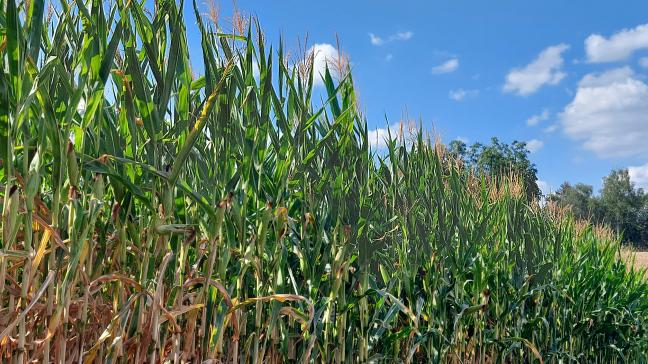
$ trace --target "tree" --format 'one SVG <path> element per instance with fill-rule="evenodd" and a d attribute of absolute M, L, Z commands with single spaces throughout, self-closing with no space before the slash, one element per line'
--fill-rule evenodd
<path fill-rule="evenodd" d="M 496 176 L 503 176 L 512 173 L 518 174 L 523 180 L 525 188 L 525 193 L 528 199 L 532 199 L 539 198 L 542 194 L 537 184 L 537 170 L 535 166 L 529 159 L 529 151 L 526 147 L 526 142 L 515 141 L 511 144 L 501 143 L 497 138 L 493 137 L 490 145 L 485 145 L 481 143 L 474 143 L 469 147 L 463 142 L 458 140 L 452 141 L 449 145 L 449 152 L 460 158 L 471 168 L 479 172 L 486 173 Z"/>
<path fill-rule="evenodd" d="M 631 180 L 627 169 L 612 170 L 609 175 L 605 177 L 599 196 L 594 196 L 592 186 L 580 183 L 573 186 L 566 182 L 562 184 L 559 190 L 546 198 L 550 201 L 554 201 L 561 206 L 570 208 L 576 218 L 588 220 L 595 223 L 602 223 L 611 227 L 617 232 L 623 235 L 623 242 L 639 246 L 648 246 L 648 197 L 641 188 L 636 188 Z"/>
<path fill-rule="evenodd" d="M 640 243 L 642 235 L 642 228 L 640 225 L 640 216 L 645 204 L 645 197 L 643 189 L 636 189 L 631 180 L 627 169 L 613 170 L 604 180 L 603 187 L 601 190 L 600 202 L 603 213 L 603 220 L 617 231 L 623 233 L 625 242 Z"/>
<path fill-rule="evenodd" d="M 648 201 L 645 201 L 643 207 L 638 211 L 637 218 L 637 226 L 639 230 L 639 239 L 636 245 L 643 247 L 648 247 Z M 644 200 L 646 200 L 646 195 L 644 195 Z"/>
<path fill-rule="evenodd" d="M 596 204 L 593 197 L 593 187 L 590 185 L 579 183 L 572 185 L 565 181 L 555 193 L 547 197 L 547 201 L 553 201 L 558 203 L 562 206 L 570 208 L 576 218 L 594 220 L 596 219 Z"/>

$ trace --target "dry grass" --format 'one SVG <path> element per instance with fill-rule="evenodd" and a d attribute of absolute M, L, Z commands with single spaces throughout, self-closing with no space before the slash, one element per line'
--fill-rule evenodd
<path fill-rule="evenodd" d="M 635 265 L 637 267 L 644 268 L 648 268 L 648 251 L 642 251 L 640 252 L 636 252 Z"/>
<path fill-rule="evenodd" d="M 648 267 L 648 251 L 644 251 L 640 252 L 637 252 L 636 256 L 636 260 L 635 264 L 640 267 Z"/>
<path fill-rule="evenodd" d="M 622 248 L 621 255 L 626 263 L 631 263 L 634 254 L 634 266 L 637 268 L 644 268 L 648 269 L 648 255 L 648 250 L 635 251 L 631 248 Z M 648 271 L 647 269 L 646 275 L 648 278 Z"/>

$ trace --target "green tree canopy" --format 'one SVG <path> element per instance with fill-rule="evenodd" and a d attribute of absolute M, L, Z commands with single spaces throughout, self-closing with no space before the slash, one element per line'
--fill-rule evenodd
<path fill-rule="evenodd" d="M 526 146 L 526 142 L 515 141 L 510 144 L 500 142 L 498 138 L 493 137 L 490 144 L 474 143 L 469 146 L 464 141 L 454 140 L 449 145 L 450 152 L 459 157 L 471 168 L 481 173 L 487 173 L 494 176 L 502 176 L 512 173 L 516 173 L 524 180 L 525 192 L 528 199 L 539 198 L 542 194 L 540 189 L 537 184 L 538 179 L 536 165 L 529 160 L 529 151 Z"/>
<path fill-rule="evenodd" d="M 641 237 L 641 228 L 639 224 L 639 214 L 645 204 L 645 196 L 643 190 L 635 188 L 634 184 L 632 183 L 627 169 L 613 170 L 604 180 L 603 186 L 601 190 L 600 201 L 603 212 L 603 220 L 619 232 L 623 232 L 625 240 L 633 242 L 637 242 Z"/>
<path fill-rule="evenodd" d="M 578 183 L 573 185 L 565 181 L 556 192 L 548 197 L 548 200 L 557 202 L 564 206 L 569 206 L 571 209 L 575 217 L 579 219 L 591 219 L 595 216 L 595 212 L 597 207 L 593 198 L 593 186 L 582 183 Z"/>
<path fill-rule="evenodd" d="M 594 196 L 592 186 L 581 183 L 574 185 L 564 182 L 557 192 L 547 197 L 549 201 L 553 201 L 564 207 L 569 207 L 575 217 L 579 219 L 587 219 L 596 223 L 604 223 L 623 235 L 623 242 L 639 246 L 648 246 L 648 197 L 642 189 L 635 186 L 631 180 L 627 169 L 612 170 L 609 175 L 604 178 L 602 187 L 598 196 Z"/>

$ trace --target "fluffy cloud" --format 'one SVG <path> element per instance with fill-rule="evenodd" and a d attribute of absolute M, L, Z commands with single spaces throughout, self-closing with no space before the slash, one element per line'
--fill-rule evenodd
<path fill-rule="evenodd" d="M 634 166 L 628 167 L 629 175 L 630 179 L 636 186 L 645 189 L 643 190 L 648 190 L 648 163 L 640 166 Z"/>
<path fill-rule="evenodd" d="M 387 128 L 376 128 L 368 131 L 368 139 L 370 146 L 376 149 L 381 149 L 386 147 L 386 142 L 389 133 Z"/>
<path fill-rule="evenodd" d="M 314 55 L 313 63 L 314 79 L 314 85 L 319 86 L 323 85 L 323 81 L 320 75 L 324 76 L 327 64 L 328 64 L 330 70 L 340 57 L 337 49 L 333 45 L 325 43 L 321 44 L 314 44 L 308 51 L 308 55 Z"/>
<path fill-rule="evenodd" d="M 542 130 L 545 133 L 549 134 L 554 132 L 559 129 L 559 125 L 557 124 L 552 124 Z"/>
<path fill-rule="evenodd" d="M 573 100 L 568 104 L 560 115 L 561 122 L 564 132 L 573 139 L 582 142 L 583 147 L 594 152 L 601 157 L 644 155 L 648 152 L 648 91 L 648 85 L 638 78 L 629 67 L 623 67 L 600 73 L 588 74 L 581 80 Z"/>
<path fill-rule="evenodd" d="M 371 44 L 376 46 L 380 46 L 387 43 L 397 41 L 407 41 L 413 37 L 414 33 L 410 31 L 403 32 L 398 32 L 390 35 L 385 39 L 372 33 L 369 33 L 370 40 Z"/>
<path fill-rule="evenodd" d="M 453 72 L 457 70 L 459 66 L 459 61 L 457 58 L 453 58 L 448 60 L 443 63 L 436 66 L 432 68 L 432 73 L 435 74 L 440 74 L 449 73 Z"/>
<path fill-rule="evenodd" d="M 527 119 L 526 124 L 529 126 L 534 126 L 538 124 L 542 121 L 546 121 L 549 117 L 549 113 L 548 109 L 543 109 L 542 113 L 534 115 Z"/>
<path fill-rule="evenodd" d="M 624 29 L 614 34 L 608 38 L 598 34 L 591 34 L 585 41 L 585 48 L 589 62 L 599 63 L 600 62 L 611 62 L 624 60 L 631 56 L 635 51 L 648 48 L 648 24 L 643 24 L 631 29 Z"/>
<path fill-rule="evenodd" d="M 456 101 L 461 101 L 467 98 L 475 97 L 479 94 L 479 90 L 471 89 L 473 90 L 467 90 L 460 88 L 458 89 L 449 91 L 449 98 Z"/>
<path fill-rule="evenodd" d="M 644 57 L 639 60 L 639 64 L 641 67 L 648 68 L 648 57 Z"/>
<path fill-rule="evenodd" d="M 379 46 L 380 45 L 384 44 L 384 40 L 378 36 L 372 33 L 367 34 L 369 35 L 371 44 Z"/>
<path fill-rule="evenodd" d="M 536 182 L 541 191 L 544 196 L 548 195 L 553 192 L 552 186 L 547 182 L 542 180 L 539 180 Z"/>
<path fill-rule="evenodd" d="M 504 89 L 505 92 L 513 92 L 519 95 L 526 96 L 535 92 L 541 87 L 545 85 L 557 85 L 566 75 L 562 70 L 563 62 L 562 54 L 570 47 L 565 44 L 559 44 L 544 49 L 535 60 L 526 66 L 521 68 L 516 68 L 512 70 L 507 74 Z"/>
<path fill-rule="evenodd" d="M 407 32 L 399 32 L 391 36 L 390 35 L 390 40 L 404 41 L 407 40 L 411 39 L 413 37 L 414 33 L 410 31 L 405 31 Z"/>
<path fill-rule="evenodd" d="M 418 126 L 412 122 L 406 123 L 402 122 L 400 123 L 396 123 L 391 125 L 386 128 L 378 128 L 368 131 L 368 142 L 373 150 L 377 150 L 384 149 L 387 145 L 386 141 L 390 133 L 392 138 L 396 139 L 402 136 L 406 144 L 408 144 L 412 142 L 418 131 Z"/>
<path fill-rule="evenodd" d="M 534 153 L 541 149 L 544 145 L 544 142 L 540 140 L 536 139 L 532 139 L 526 142 L 526 148 L 530 151 L 528 152 Z"/>

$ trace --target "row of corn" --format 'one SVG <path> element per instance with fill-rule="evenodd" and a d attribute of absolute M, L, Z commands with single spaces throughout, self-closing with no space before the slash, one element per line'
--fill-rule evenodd
<path fill-rule="evenodd" d="M 527 201 L 515 176 L 482 176 L 470 171 L 420 131 L 403 125 L 388 136 L 384 150 L 373 152 L 345 57 L 329 59 L 326 71 L 315 66 L 313 53 L 289 54 L 283 44 L 271 48 L 256 21 L 237 12 L 227 21 L 204 15 L 196 4 L 164 0 L 148 3 L 135 0 L 55 2 L 2 0 L 0 19 L 0 103 L 2 230 L 0 248 L 0 362 L 41 362 L 174 362 L 281 363 L 285 362 L 578 363 L 646 362 L 648 358 L 648 287 L 642 275 L 620 260 L 618 238 L 608 230 L 572 220 L 564 210 Z M 188 42 L 199 43 L 203 60 L 190 59 Z M 187 26 L 198 28 L 199 39 L 187 38 Z"/>

